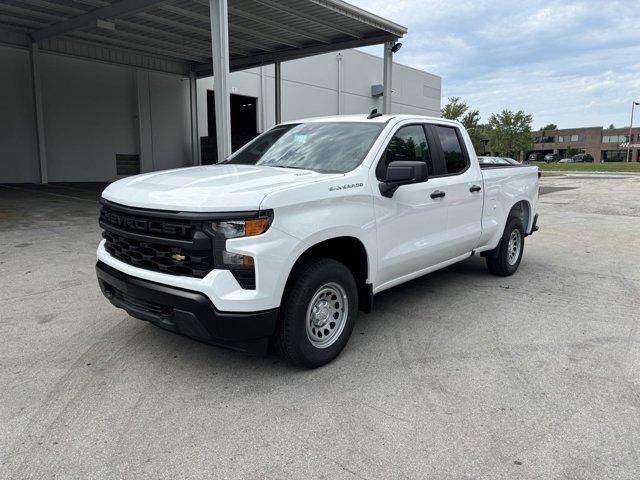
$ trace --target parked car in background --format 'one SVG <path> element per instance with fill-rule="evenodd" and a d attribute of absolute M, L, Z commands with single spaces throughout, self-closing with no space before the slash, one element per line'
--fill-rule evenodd
<path fill-rule="evenodd" d="M 532 153 L 528 156 L 528 160 L 529 162 L 540 161 L 544 159 L 544 155 L 540 153 Z"/>
<path fill-rule="evenodd" d="M 594 159 L 592 155 L 583 153 L 584 154 L 578 154 L 573 156 L 572 159 L 574 163 L 593 163 Z"/>
<path fill-rule="evenodd" d="M 556 153 L 551 153 L 544 156 L 544 160 L 546 163 L 559 162 L 561 159 L 560 155 Z"/>
<path fill-rule="evenodd" d="M 568 157 L 560 160 L 559 163 L 574 163 L 573 157 Z"/>

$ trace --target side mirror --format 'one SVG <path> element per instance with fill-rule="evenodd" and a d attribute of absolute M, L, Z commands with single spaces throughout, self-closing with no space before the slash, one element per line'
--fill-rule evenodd
<path fill-rule="evenodd" d="M 400 186 L 405 185 L 424 182 L 428 179 L 427 163 L 420 161 L 394 161 L 388 164 L 385 180 L 384 182 L 380 182 L 379 187 L 381 195 L 388 198 L 392 197 L 395 192 Z"/>

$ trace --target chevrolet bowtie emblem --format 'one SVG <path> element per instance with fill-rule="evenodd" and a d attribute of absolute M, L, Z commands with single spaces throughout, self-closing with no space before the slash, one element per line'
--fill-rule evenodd
<path fill-rule="evenodd" d="M 174 260 L 180 262 L 184 261 L 186 258 L 186 256 L 178 253 L 175 253 L 170 257 Z"/>

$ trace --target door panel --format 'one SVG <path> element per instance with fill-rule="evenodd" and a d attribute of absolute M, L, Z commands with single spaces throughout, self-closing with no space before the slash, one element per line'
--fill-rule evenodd
<path fill-rule="evenodd" d="M 387 198 L 374 194 L 374 203 L 377 226 L 378 240 L 378 285 L 446 261 L 449 257 L 446 235 L 447 211 L 447 197 L 433 199 L 429 196 L 436 190 L 441 190 L 444 184 L 443 179 L 436 178 L 422 183 L 403 186 L 398 189 L 392 198 Z"/>
<path fill-rule="evenodd" d="M 477 245 L 481 235 L 481 226 L 483 203 L 483 185 L 481 172 L 477 164 L 472 164 L 460 132 L 455 127 L 435 125 L 432 128 L 446 173 L 446 184 L 442 189 L 446 191 L 447 205 L 447 235 L 451 258 L 466 254 L 474 249 Z"/>
<path fill-rule="evenodd" d="M 382 197 L 374 186 L 374 206 L 377 226 L 378 244 L 378 276 L 375 284 L 379 285 L 432 266 L 447 260 L 449 255 L 446 240 L 447 198 L 431 198 L 431 194 L 442 187 L 447 181 L 439 178 L 434 178 L 421 183 L 401 186 L 391 198 Z M 413 124 L 401 126 L 392 137 L 375 170 L 376 180 L 383 180 L 389 162 L 397 160 L 414 160 L 427 162 L 430 176 L 435 173 L 432 158 L 431 136 L 428 143 L 423 125 Z"/>

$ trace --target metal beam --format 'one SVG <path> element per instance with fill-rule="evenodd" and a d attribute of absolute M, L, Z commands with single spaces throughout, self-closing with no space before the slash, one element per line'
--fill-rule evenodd
<path fill-rule="evenodd" d="M 198 113 L 197 90 L 197 78 L 195 72 L 191 71 L 189 78 L 190 104 L 191 136 L 191 149 L 192 165 L 200 165 L 201 161 L 199 140 L 198 125 Z"/>
<path fill-rule="evenodd" d="M 208 29 L 197 27 L 193 25 L 187 24 L 181 22 L 151 14 L 144 12 L 140 12 L 135 15 L 135 17 L 154 22 L 160 25 L 164 25 L 169 26 L 183 30 L 183 31 L 198 34 L 204 36 L 208 40 L 210 36 L 210 30 Z M 206 23 L 209 25 L 209 22 Z"/>
<path fill-rule="evenodd" d="M 118 29 L 108 32 L 107 37 L 119 37 L 136 42 L 143 42 L 140 44 L 145 45 L 145 42 L 154 47 L 160 47 L 177 52 L 185 52 L 185 53 L 196 57 L 207 58 L 208 54 L 208 45 L 202 43 L 192 46 L 182 43 L 177 43 L 153 37 L 150 37 L 129 32 L 119 29 Z M 241 52 L 248 53 L 246 51 Z"/>
<path fill-rule="evenodd" d="M 316 45 L 295 49 L 280 50 L 275 52 L 260 54 L 242 58 L 235 58 L 230 60 L 230 67 L 231 71 L 236 71 L 271 64 L 277 61 L 291 60 L 340 50 L 379 44 L 389 41 L 395 43 L 398 37 L 391 35 L 385 35 L 385 36 L 348 40 L 333 43 L 329 45 Z M 194 67 L 200 78 L 212 75 L 212 64 L 199 64 Z"/>
<path fill-rule="evenodd" d="M 299 48 L 303 46 L 301 43 L 283 38 L 253 29 L 241 26 L 229 21 L 229 30 L 242 33 L 247 34 L 262 40 L 277 44 L 289 46 L 290 47 Z"/>
<path fill-rule="evenodd" d="M 266 88 L 265 84 L 266 82 L 265 67 L 260 65 L 260 97 L 258 100 L 260 106 L 259 125 L 259 132 L 261 133 L 266 131 L 267 118 L 266 97 Z"/>
<path fill-rule="evenodd" d="M 87 13 L 86 10 L 79 9 L 74 7 L 63 5 L 45 0 L 18 0 L 20 3 L 42 7 L 55 11 L 72 15 L 78 15 L 82 14 Z"/>
<path fill-rule="evenodd" d="M 57 22 L 65 19 L 68 17 L 61 16 L 27 8 L 20 7 L 13 5 L 4 4 L 0 3 L 0 10 L 5 12 L 20 15 L 25 15 L 29 17 L 33 17 L 41 19 L 50 22 Z"/>
<path fill-rule="evenodd" d="M 337 56 L 337 114 L 340 115 L 342 114 L 342 62 L 343 58 L 341 53 L 338 53 Z"/>
<path fill-rule="evenodd" d="M 319 35 L 310 33 L 307 30 L 294 27 L 277 22 L 256 14 L 252 13 L 240 8 L 229 6 L 227 12 L 231 15 L 249 20 L 280 30 L 288 32 L 295 35 L 302 36 L 321 43 L 329 43 L 329 39 Z M 283 39 L 279 37 L 275 37 L 275 42 L 285 44 L 291 46 L 296 47 L 303 46 L 298 43 Z M 241 26 L 229 19 L 230 29 L 236 29 Z M 208 5 L 208 0 L 191 0 L 202 5 Z M 262 33 L 254 30 L 250 32 L 258 38 Z M 275 36 L 271 36 L 272 41 Z M 265 33 L 264 35 L 269 35 Z M 269 40 L 269 38 L 264 39 Z"/>
<path fill-rule="evenodd" d="M 174 50 L 170 50 L 162 48 L 157 48 L 150 46 L 119 39 L 110 37 L 105 35 L 101 35 L 82 32 L 74 32 L 73 36 L 97 42 L 115 45 L 127 48 L 133 50 L 137 50 L 155 54 L 161 56 L 182 60 L 186 60 L 194 62 L 205 62 L 209 60 L 203 56 L 196 56 Z"/>
<path fill-rule="evenodd" d="M 209 0 L 212 48 L 213 70 L 215 72 L 214 79 L 215 117 L 217 148 L 217 161 L 220 162 L 226 159 L 232 152 L 231 137 L 230 110 L 229 81 L 229 53 L 228 20 L 227 0 Z"/>
<path fill-rule="evenodd" d="M 281 62 L 277 61 L 275 64 L 275 123 L 280 124 L 282 120 L 282 83 Z"/>
<path fill-rule="evenodd" d="M 332 22 L 323 20 L 313 15 L 303 12 L 299 9 L 289 7 L 280 2 L 272 0 L 253 0 L 256 2 L 276 10 L 284 12 L 296 18 L 302 18 L 317 25 L 334 30 L 350 37 L 357 38 L 361 38 L 361 36 L 355 33 L 350 29 L 338 26 Z"/>
<path fill-rule="evenodd" d="M 392 78 L 393 60 L 392 53 L 393 41 L 384 42 L 383 72 L 383 100 L 382 113 L 387 114 L 391 113 Z"/>
<path fill-rule="evenodd" d="M 93 24 L 99 19 L 106 19 L 130 13 L 155 5 L 164 0 L 121 0 L 106 6 L 101 7 L 87 13 L 71 18 L 34 32 L 31 35 L 32 40 L 37 42 L 45 39 L 66 34 Z"/>
<path fill-rule="evenodd" d="M 205 15 L 189 10 L 178 7 L 171 5 L 163 5 L 158 8 L 161 10 L 176 14 L 190 19 L 200 21 L 204 23 L 209 23 L 210 19 Z"/>
<path fill-rule="evenodd" d="M 39 52 L 37 43 L 32 43 L 30 53 L 32 81 L 33 94 L 35 113 L 38 152 L 40 171 L 40 181 L 43 185 L 48 183 L 48 175 L 45 138 L 44 119 L 42 101 L 42 93 L 40 73 L 39 62 Z"/>
<path fill-rule="evenodd" d="M 229 13 L 233 16 L 248 19 L 267 26 L 298 36 L 302 36 L 318 42 L 326 44 L 330 43 L 330 39 L 320 35 L 312 33 L 307 30 L 300 28 L 298 28 L 283 24 L 244 10 L 233 7 L 229 7 Z M 283 41 L 282 43 L 287 43 Z"/>
<path fill-rule="evenodd" d="M 39 28 L 46 25 L 46 23 L 41 22 L 33 20 L 24 19 L 24 18 L 15 17 L 8 15 L 0 14 L 0 23 L 12 25 L 17 25 L 27 27 L 35 28 Z"/>

